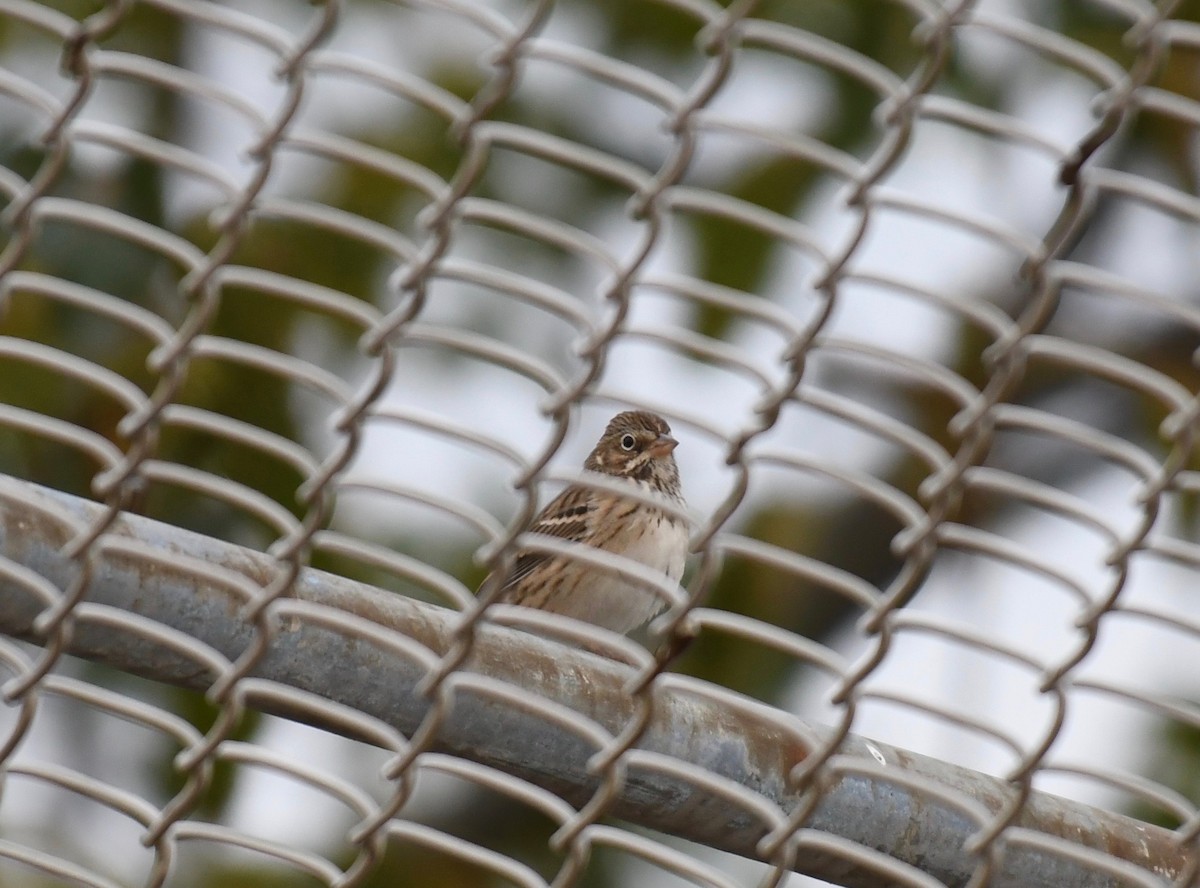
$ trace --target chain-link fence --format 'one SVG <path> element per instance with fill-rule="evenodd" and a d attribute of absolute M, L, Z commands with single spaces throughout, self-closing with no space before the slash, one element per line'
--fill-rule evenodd
<path fill-rule="evenodd" d="M 0 880 L 6 885 L 803 885 L 1194 885 L 1200 785 L 1197 463 L 1200 242 L 1200 3 L 1134 0 L 709 2 L 180 2 L 44 3 L 0 1 L 0 633 Z M 483 577 L 510 570 L 540 504 L 571 480 L 610 415 L 631 405 L 663 414 L 676 434 L 693 550 L 681 588 L 657 579 L 663 613 L 630 637 L 496 600 Z"/>

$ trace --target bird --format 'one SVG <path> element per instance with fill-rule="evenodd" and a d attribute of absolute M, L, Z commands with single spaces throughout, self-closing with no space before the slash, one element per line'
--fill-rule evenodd
<path fill-rule="evenodd" d="M 678 582 L 682 576 L 688 550 L 688 525 L 682 517 L 647 502 L 579 483 L 568 486 L 537 515 L 529 532 L 586 544 L 633 560 Z M 564 615 L 624 634 L 644 624 L 662 609 L 662 597 L 647 585 L 571 556 L 519 549 L 514 567 L 505 579 L 497 600 Z M 584 469 L 627 482 L 644 492 L 656 495 L 682 510 L 685 506 L 674 452 L 678 444 L 666 422 L 655 413 L 636 409 L 615 415 L 584 462 Z"/>

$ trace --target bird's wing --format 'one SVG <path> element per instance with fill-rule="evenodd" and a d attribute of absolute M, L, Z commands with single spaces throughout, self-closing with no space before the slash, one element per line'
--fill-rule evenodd
<path fill-rule="evenodd" d="M 530 528 L 530 532 L 571 540 L 582 540 L 588 536 L 596 508 L 591 491 L 581 487 L 568 487 L 546 506 Z M 550 553 L 524 551 L 519 554 L 514 567 L 507 579 L 503 588 L 507 590 L 513 587 L 540 565 L 554 556 Z"/>

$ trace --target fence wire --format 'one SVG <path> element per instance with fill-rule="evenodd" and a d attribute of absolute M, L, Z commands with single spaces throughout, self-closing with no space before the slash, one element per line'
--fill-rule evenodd
<path fill-rule="evenodd" d="M 653 2 L 222 3 L 118 0 L 98 5 L 0 1 L 0 191 L 4 198 L 0 285 L 0 719 L 0 873 L 5 884 L 648 885 L 1192 885 L 1197 879 L 1200 627 L 1195 614 L 1200 217 L 1197 193 L 1199 5 L 1189 2 Z M 540 505 L 572 479 L 608 416 L 631 406 L 661 412 L 677 435 L 693 552 L 681 589 L 663 586 L 664 612 L 631 639 L 475 594 L 486 574 L 509 568 Z"/>

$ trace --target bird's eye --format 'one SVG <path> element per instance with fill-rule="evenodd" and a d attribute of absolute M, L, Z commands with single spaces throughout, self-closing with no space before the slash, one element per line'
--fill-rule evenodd
<path fill-rule="evenodd" d="M 620 444 L 623 450 L 627 451 L 631 451 L 635 448 L 636 440 L 632 434 L 626 434 L 620 439 Z"/>

